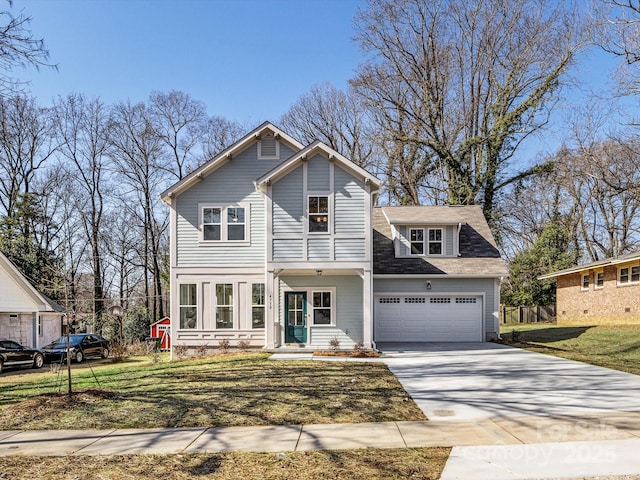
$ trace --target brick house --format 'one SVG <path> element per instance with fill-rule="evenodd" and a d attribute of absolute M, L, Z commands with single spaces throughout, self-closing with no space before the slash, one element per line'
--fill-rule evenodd
<path fill-rule="evenodd" d="M 640 323 L 640 252 L 606 259 L 547 274 L 539 278 L 544 279 L 556 278 L 557 283 L 556 290 L 557 294 L 556 303 L 558 324 L 621 324 Z"/>

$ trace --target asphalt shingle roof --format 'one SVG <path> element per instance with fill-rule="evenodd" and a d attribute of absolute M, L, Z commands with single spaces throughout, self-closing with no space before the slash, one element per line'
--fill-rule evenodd
<path fill-rule="evenodd" d="M 373 213 L 374 239 L 374 274 L 433 274 L 493 276 L 507 276 L 509 271 L 501 257 L 489 227 L 479 206 L 412 206 L 408 207 L 375 207 Z M 460 256 L 456 258 L 446 257 L 442 258 L 425 257 L 396 258 L 392 237 L 390 221 L 397 225 L 434 225 L 461 224 L 459 252 Z"/>

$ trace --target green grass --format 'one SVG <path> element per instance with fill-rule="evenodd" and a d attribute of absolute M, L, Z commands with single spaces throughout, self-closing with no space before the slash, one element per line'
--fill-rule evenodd
<path fill-rule="evenodd" d="M 49 372 L 16 374 L 0 378 L 0 430 L 21 429 L 156 428 L 366 422 L 425 420 L 424 416 L 385 365 L 378 363 L 300 361 L 271 361 L 266 354 L 242 354 L 166 363 L 135 363 L 96 366 L 93 371 L 85 368 L 73 371 L 74 393 L 70 398 L 66 394 L 66 372 L 59 374 Z"/>
<path fill-rule="evenodd" d="M 529 325 L 505 326 L 501 328 L 502 337 L 509 342 L 513 331 L 519 332 L 520 343 L 514 345 L 534 351 L 558 356 L 640 375 L 640 325 L 575 326 L 560 326 L 545 324 L 541 325 Z"/>
<path fill-rule="evenodd" d="M 275 454 L 243 453 L 229 453 L 209 455 L 158 455 L 39 457 L 0 457 L 0 470 L 2 478 L 19 479 L 56 479 L 93 480 L 97 478 L 113 480 L 155 480 L 159 478 L 184 479 L 240 480 L 261 479 L 284 480 L 288 479 L 305 480 L 325 478 L 330 479 L 367 479 L 371 480 L 394 479 L 439 479 L 451 449 L 445 448 L 419 448 L 415 449 L 369 449 L 345 451 L 325 451 L 288 453 L 281 457 Z"/>

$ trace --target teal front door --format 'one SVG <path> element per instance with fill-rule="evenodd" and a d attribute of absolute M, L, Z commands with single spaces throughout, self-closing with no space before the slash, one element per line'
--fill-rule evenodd
<path fill-rule="evenodd" d="M 285 343 L 306 343 L 307 339 L 306 312 L 306 292 L 285 292 Z"/>

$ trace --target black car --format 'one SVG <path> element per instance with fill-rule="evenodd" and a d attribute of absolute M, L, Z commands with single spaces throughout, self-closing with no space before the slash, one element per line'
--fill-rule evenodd
<path fill-rule="evenodd" d="M 107 358 L 109 355 L 109 341 L 100 335 L 96 334 L 70 334 L 69 341 L 71 359 L 79 363 L 88 357 L 98 357 Z M 42 349 L 48 362 L 52 362 L 61 361 L 66 358 L 67 346 L 67 336 L 62 336 Z"/>
<path fill-rule="evenodd" d="M 27 348 L 12 340 L 0 339 L 0 374 L 5 367 L 26 367 L 41 368 L 44 363 L 44 356 L 42 350 Z"/>

